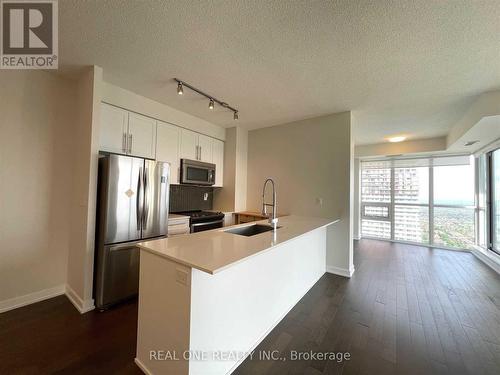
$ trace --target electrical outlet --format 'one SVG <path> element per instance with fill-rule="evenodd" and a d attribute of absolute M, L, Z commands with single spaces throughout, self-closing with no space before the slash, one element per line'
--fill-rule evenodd
<path fill-rule="evenodd" d="M 186 285 L 188 285 L 188 271 L 180 269 L 176 269 L 176 281 L 181 284 Z"/>
<path fill-rule="evenodd" d="M 208 194 L 206 191 L 203 196 L 204 201 L 207 201 L 208 199 Z"/>
<path fill-rule="evenodd" d="M 323 206 L 323 198 L 316 198 L 316 204 L 320 206 Z"/>

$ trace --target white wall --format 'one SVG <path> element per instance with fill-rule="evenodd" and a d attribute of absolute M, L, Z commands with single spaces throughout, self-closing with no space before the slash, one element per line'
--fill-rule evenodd
<path fill-rule="evenodd" d="M 249 131 L 248 160 L 247 209 L 260 211 L 262 186 L 266 178 L 271 177 L 276 181 L 278 214 L 288 214 L 340 218 L 340 222 L 330 227 L 328 233 L 327 267 L 330 271 L 345 274 L 351 274 L 353 270 L 352 261 L 352 235 L 353 169 L 353 147 L 351 127 L 351 112 L 345 112 L 327 116 L 266 128 Z M 318 204 L 318 199 L 322 199 L 322 204 Z"/>
<path fill-rule="evenodd" d="M 99 123 L 100 95 L 102 76 L 102 69 L 94 66 L 87 69 L 77 82 L 77 109 L 74 120 L 75 126 L 74 137 L 76 141 L 74 151 L 73 171 L 75 184 L 72 192 L 71 213 L 71 238 L 67 273 L 68 295 L 81 313 L 93 309 L 94 305 L 92 297 L 94 250 L 96 208 L 97 180 L 97 164 L 99 145 Z"/>
<path fill-rule="evenodd" d="M 246 209 L 247 175 L 248 131 L 244 129 L 233 127 L 226 130 L 226 138 L 224 150 L 224 174 L 223 189 L 214 189 L 214 209 L 226 212 L 232 212 L 243 211 Z"/>
<path fill-rule="evenodd" d="M 355 156 L 360 158 L 378 156 L 385 156 L 407 154 L 429 153 L 432 152 L 442 152 L 446 150 L 446 137 L 441 137 L 415 140 L 411 140 L 395 143 L 388 142 L 365 145 L 357 145 L 355 148 Z"/>
<path fill-rule="evenodd" d="M 473 127 L 484 117 L 500 115 L 500 90 L 496 91 L 488 92 L 481 94 L 477 100 L 468 108 L 460 120 L 452 128 L 447 137 L 447 147 L 451 147 L 453 145 L 465 134 Z"/>
<path fill-rule="evenodd" d="M 0 71 L 0 182 L 0 279 L 0 310 L 15 306 L 19 302 L 28 302 L 64 292 L 70 233 L 69 211 L 71 203 L 73 146 L 74 138 L 73 129 L 75 106 L 75 83 L 61 78 L 53 74 L 40 71 Z"/>
<path fill-rule="evenodd" d="M 196 117 L 163 104 L 139 95 L 127 90 L 106 82 L 102 82 L 102 100 L 107 103 L 115 105 L 123 108 L 132 111 L 185 128 L 216 138 L 221 140 L 225 140 L 225 129 L 200 118 Z"/>
<path fill-rule="evenodd" d="M 102 82 L 102 68 L 93 66 L 85 69 L 75 81 L 66 80 L 55 74 L 38 71 L 0 71 L 0 78 L 0 135 L 0 228 L 0 311 L 66 292 L 68 296 L 82 313 L 93 308 L 92 292 L 94 251 L 97 162 L 99 147 L 99 110 L 101 100 L 224 140 L 225 129 L 115 86 Z"/>

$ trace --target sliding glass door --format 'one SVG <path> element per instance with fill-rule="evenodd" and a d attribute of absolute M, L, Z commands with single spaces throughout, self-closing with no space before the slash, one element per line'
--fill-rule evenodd
<path fill-rule="evenodd" d="M 500 254 L 500 148 L 491 153 L 490 171 L 491 207 L 490 221 L 491 229 L 491 249 L 496 252 Z"/>

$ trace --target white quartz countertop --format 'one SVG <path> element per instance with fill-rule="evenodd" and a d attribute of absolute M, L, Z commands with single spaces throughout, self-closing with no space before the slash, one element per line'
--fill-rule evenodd
<path fill-rule="evenodd" d="M 190 218 L 190 217 L 185 215 L 175 214 L 169 213 L 168 218 L 168 220 L 182 219 L 186 219 L 189 220 Z"/>
<path fill-rule="evenodd" d="M 182 236 L 149 241 L 138 244 L 141 249 L 171 260 L 180 264 L 212 274 L 219 272 L 228 267 L 243 260 L 300 236 L 313 230 L 338 222 L 338 219 L 330 219 L 313 217 L 293 216 L 279 217 L 278 227 L 275 238 L 273 231 L 265 232 L 250 237 L 224 232 L 229 229 L 248 226 L 255 224 L 268 224 L 266 220 L 227 227 Z"/>

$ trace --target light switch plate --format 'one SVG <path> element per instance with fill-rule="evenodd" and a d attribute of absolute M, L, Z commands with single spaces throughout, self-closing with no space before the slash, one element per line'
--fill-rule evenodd
<path fill-rule="evenodd" d="M 189 271 L 177 268 L 176 269 L 176 281 L 181 284 L 184 285 L 188 285 L 189 281 Z"/>

